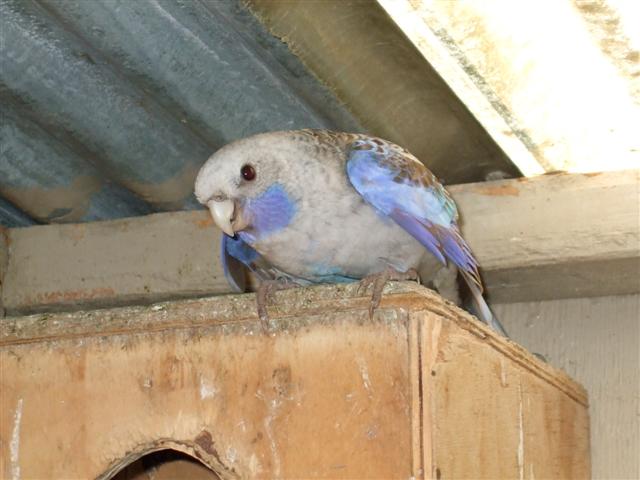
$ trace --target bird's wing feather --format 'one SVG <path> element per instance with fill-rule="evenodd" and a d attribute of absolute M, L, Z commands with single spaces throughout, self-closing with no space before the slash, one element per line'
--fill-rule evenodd
<path fill-rule="evenodd" d="M 308 285 L 312 283 L 301 278 L 291 275 L 276 268 L 239 236 L 235 237 L 230 237 L 223 232 L 221 242 L 221 261 L 225 277 L 235 292 L 241 293 L 245 292 L 247 287 L 247 281 L 245 267 L 255 274 L 260 281 L 279 280 L 285 282 L 294 283 L 300 285 Z"/>
<path fill-rule="evenodd" d="M 225 277 L 235 292 L 242 293 L 246 291 L 247 282 L 246 275 L 245 266 L 249 267 L 251 260 L 254 255 L 258 255 L 256 251 L 239 239 L 235 239 L 223 233 L 222 232 L 221 241 L 220 259 L 222 264 Z"/>
<path fill-rule="evenodd" d="M 362 136 L 351 144 L 346 165 L 348 178 L 355 189 L 368 203 L 381 213 L 388 216 L 420 242 L 444 264 L 447 258 L 458 267 L 466 280 L 473 282 L 482 291 L 477 263 L 465 241 L 461 236 L 457 225 L 458 213 L 453 200 L 431 172 L 418 160 L 405 149 L 380 139 Z"/>

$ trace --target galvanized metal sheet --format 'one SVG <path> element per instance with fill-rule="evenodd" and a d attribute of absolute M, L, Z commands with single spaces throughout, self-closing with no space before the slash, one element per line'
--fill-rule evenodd
<path fill-rule="evenodd" d="M 17 110 L 13 104 L 5 101 L 3 105 L 3 120 L 0 126 L 0 193 L 31 216 L 41 222 L 74 222 L 141 215 L 152 211 L 150 206 L 130 192 L 109 182 L 94 166 L 84 160 L 71 148 L 50 135 L 34 121 Z"/>
<path fill-rule="evenodd" d="M 35 221 L 13 205 L 1 197 L 0 198 L 0 225 L 7 227 L 21 227 L 34 225 Z"/>
<path fill-rule="evenodd" d="M 228 141 L 261 131 L 308 127 L 362 130 L 358 123 L 327 89 L 321 85 L 282 43 L 270 35 L 238 1 L 178 0 L 104 0 L 100 1 L 0 0 L 2 67 L 0 71 L 0 99 L 4 105 L 12 102 L 3 119 L 0 164 L 0 195 L 42 222 L 83 221 L 142 214 L 148 211 L 199 208 L 192 194 L 194 176 L 207 157 Z M 59 192 L 49 199 L 41 192 Z"/>

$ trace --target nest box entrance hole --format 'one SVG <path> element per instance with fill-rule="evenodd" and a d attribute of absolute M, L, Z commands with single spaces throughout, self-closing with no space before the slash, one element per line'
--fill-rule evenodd
<path fill-rule="evenodd" d="M 213 471 L 194 457 L 178 451 L 170 449 L 165 449 L 147 454 L 130 463 L 124 467 L 113 476 L 110 480 L 173 480 L 177 479 L 186 480 L 220 480 L 220 477 Z"/>

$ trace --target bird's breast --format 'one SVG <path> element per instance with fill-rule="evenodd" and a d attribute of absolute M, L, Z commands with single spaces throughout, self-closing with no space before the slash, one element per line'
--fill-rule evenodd
<path fill-rule="evenodd" d="M 313 281 L 336 281 L 361 278 L 391 265 L 400 270 L 416 267 L 424 250 L 418 242 L 389 218 L 377 212 L 354 191 L 347 190 L 340 195 L 326 195 L 322 198 L 311 198 L 301 202 L 289 224 L 283 228 L 255 241 L 253 245 L 271 264 L 288 273 Z"/>

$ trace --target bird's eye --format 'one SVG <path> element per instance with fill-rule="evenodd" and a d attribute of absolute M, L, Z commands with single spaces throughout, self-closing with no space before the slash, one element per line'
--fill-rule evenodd
<path fill-rule="evenodd" d="M 241 169 L 241 174 L 244 180 L 249 181 L 250 181 L 254 180 L 256 176 L 256 172 L 253 166 L 246 164 L 248 165 L 244 165 Z"/>

